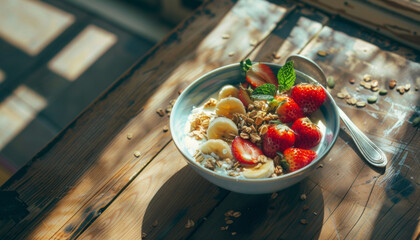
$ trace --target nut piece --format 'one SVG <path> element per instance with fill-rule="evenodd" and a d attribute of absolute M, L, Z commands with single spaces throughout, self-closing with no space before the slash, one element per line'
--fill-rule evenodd
<path fill-rule="evenodd" d="M 357 101 L 355 98 L 350 98 L 345 101 L 350 105 L 355 105 Z"/>
<path fill-rule="evenodd" d="M 163 132 L 167 132 L 169 129 L 169 128 L 166 124 L 163 128 Z"/>
<path fill-rule="evenodd" d="M 405 93 L 405 87 L 403 86 L 398 86 L 396 89 L 401 95 Z"/>
<path fill-rule="evenodd" d="M 395 79 L 391 79 L 393 80 L 390 80 L 389 84 L 389 88 L 392 89 L 397 85 L 397 81 Z"/>
<path fill-rule="evenodd" d="M 135 151 L 134 154 L 135 157 L 137 158 L 141 156 L 141 153 L 139 151 Z"/>
<path fill-rule="evenodd" d="M 165 114 L 164 110 L 162 108 L 158 108 L 156 112 L 157 112 L 157 114 L 161 117 L 163 117 Z"/>
<path fill-rule="evenodd" d="M 410 90 L 411 86 L 411 84 L 406 84 L 404 87 L 405 91 L 408 92 Z"/>
<path fill-rule="evenodd" d="M 130 140 L 133 138 L 133 134 L 132 133 L 128 133 L 127 135 L 127 139 Z"/>
<path fill-rule="evenodd" d="M 188 219 L 186 224 L 185 227 L 186 228 L 188 229 L 194 227 L 195 224 L 193 220 L 189 219 Z"/>
<path fill-rule="evenodd" d="M 369 74 L 365 74 L 367 75 L 364 75 L 363 80 L 366 82 L 370 82 L 371 80 L 371 76 Z"/>

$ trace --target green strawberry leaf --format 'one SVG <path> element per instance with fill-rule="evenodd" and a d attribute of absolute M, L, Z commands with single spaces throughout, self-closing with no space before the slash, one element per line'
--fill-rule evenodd
<path fill-rule="evenodd" d="M 260 86 L 253 90 L 253 91 L 251 94 L 251 98 L 263 100 L 267 100 L 269 101 L 273 100 L 277 92 L 277 89 L 275 85 L 267 83 Z"/>
<path fill-rule="evenodd" d="M 290 61 L 280 68 L 277 74 L 277 77 L 279 85 L 279 90 L 280 92 L 289 90 L 294 84 L 296 77 L 296 75 L 293 66 L 293 61 Z"/>
<path fill-rule="evenodd" d="M 245 61 L 241 61 L 240 64 L 241 70 L 246 73 L 252 66 L 252 63 L 250 59 L 246 59 Z"/>
<path fill-rule="evenodd" d="M 284 159 L 282 159 L 280 163 L 281 166 L 285 171 L 289 171 L 289 166 L 288 162 Z"/>

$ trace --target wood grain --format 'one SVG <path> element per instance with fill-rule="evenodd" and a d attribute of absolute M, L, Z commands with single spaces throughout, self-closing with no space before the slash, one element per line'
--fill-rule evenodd
<path fill-rule="evenodd" d="M 235 10 L 226 15 L 234 4 L 226 1 L 216 1 L 204 5 L 143 59 L 94 104 L 81 115 L 31 162 L 2 187 L 2 191 L 10 189 L 16 190 L 21 198 L 28 206 L 30 213 L 15 227 L 10 229 L 7 221 L 2 223 L 1 232 L 14 237 L 49 238 L 60 229 L 68 236 L 76 236 L 97 217 L 110 202 L 155 155 L 169 140 L 169 133 L 162 133 L 163 125 L 168 124 L 166 118 L 159 118 L 155 112 L 158 107 L 165 107 L 171 99 L 176 96 L 177 92 L 200 75 L 218 66 L 238 61 L 252 49 L 248 42 L 252 39 L 264 39 L 289 9 L 285 6 L 279 6 L 265 2 L 260 3 L 260 10 L 251 16 L 255 23 L 248 25 L 245 20 L 251 17 L 246 3 L 242 2 L 235 5 Z M 237 37 L 242 38 L 241 44 L 223 40 L 221 34 L 239 27 Z M 65 232 L 66 227 L 60 228 L 65 224 L 73 226 L 77 223 L 78 228 Z M 142 157 L 136 160 L 132 155 L 137 149 L 142 153 Z M 129 142 L 126 137 L 127 133 L 132 133 L 135 137 Z M 36 186 L 29 183 L 31 178 L 38 178 Z M 235 56 L 229 57 L 230 51 L 235 51 Z M 154 141 L 154 145 L 146 144 Z M 56 178 L 64 179 L 56 182 Z"/>

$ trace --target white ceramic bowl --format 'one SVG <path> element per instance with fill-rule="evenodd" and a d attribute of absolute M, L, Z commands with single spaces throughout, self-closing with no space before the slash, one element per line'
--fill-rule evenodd
<path fill-rule="evenodd" d="M 185 143 L 186 134 L 185 130 L 188 123 L 188 118 L 194 106 L 197 107 L 201 105 L 217 92 L 225 85 L 230 84 L 236 86 L 245 81 L 240 69 L 240 65 L 236 63 L 216 69 L 202 76 L 186 88 L 178 98 L 172 110 L 170 120 L 170 126 L 172 137 L 177 147 L 184 157 L 189 165 L 199 174 L 209 181 L 223 188 L 236 192 L 250 194 L 255 194 L 270 193 L 281 190 L 299 182 L 306 177 L 318 166 L 320 161 L 325 157 L 332 147 L 336 140 L 338 135 L 340 125 L 338 112 L 336 104 L 330 94 L 326 90 L 327 98 L 320 110 L 325 120 L 326 131 L 317 150 L 318 157 L 305 167 L 294 172 L 273 178 L 255 179 L 241 179 L 219 174 L 201 166 L 193 157 L 189 152 Z M 303 82 L 309 82 L 314 80 L 298 71 L 296 71 L 296 83 Z M 281 66 L 276 64 L 266 63 L 276 73 Z"/>

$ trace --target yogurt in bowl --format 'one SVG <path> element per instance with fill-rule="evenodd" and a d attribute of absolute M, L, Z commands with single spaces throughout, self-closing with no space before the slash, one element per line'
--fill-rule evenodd
<path fill-rule="evenodd" d="M 252 194 L 269 193 L 283 189 L 300 181 L 310 173 L 325 156 L 334 144 L 338 135 L 339 127 L 339 120 L 336 105 L 331 96 L 326 91 L 326 100 L 316 112 L 310 115 L 311 120 L 317 124 L 322 136 L 318 145 L 311 149 L 316 153 L 316 157 L 304 167 L 293 171 L 288 171 L 280 162 L 280 156 L 267 156 L 262 152 L 266 127 L 277 123 L 278 117 L 270 108 L 269 101 L 257 100 L 250 106 L 245 107 L 245 112 L 242 110 L 234 111 L 230 115 L 230 110 L 240 108 L 236 91 L 240 91 L 239 84 L 246 82 L 240 68 L 240 64 L 233 64 L 219 68 L 208 73 L 198 79 L 185 89 L 178 99 L 172 111 L 170 122 L 171 133 L 176 145 L 185 158 L 188 164 L 202 176 L 214 184 L 232 191 Z M 243 145 L 245 140 L 261 150 L 256 159 L 242 159 L 241 155 L 238 155 L 234 145 L 239 143 Z M 296 71 L 296 83 L 313 81 L 309 77 L 302 73 Z M 265 110 L 263 121 L 256 124 L 250 124 L 245 121 L 256 121 L 254 114 Z M 275 73 L 282 67 L 274 64 L 266 63 Z M 223 103 L 228 106 L 236 106 L 225 108 Z M 289 123 L 289 128 L 294 124 Z M 225 137 L 223 134 L 226 129 Z"/>

